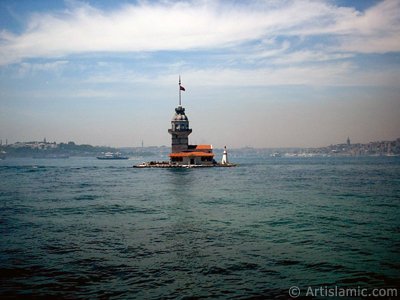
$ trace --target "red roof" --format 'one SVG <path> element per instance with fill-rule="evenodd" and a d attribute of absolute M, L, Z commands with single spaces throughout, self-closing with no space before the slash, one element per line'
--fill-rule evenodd
<path fill-rule="evenodd" d="M 209 153 L 197 151 L 193 151 L 189 152 L 182 152 L 172 153 L 168 155 L 171 157 L 214 157 L 214 155 L 213 153 Z"/>
<path fill-rule="evenodd" d="M 212 145 L 203 144 L 201 145 L 196 145 L 195 149 L 198 150 L 212 150 Z"/>

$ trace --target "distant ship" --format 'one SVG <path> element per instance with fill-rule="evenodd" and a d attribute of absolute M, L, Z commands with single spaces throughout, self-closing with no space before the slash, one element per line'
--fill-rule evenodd
<path fill-rule="evenodd" d="M 125 160 L 129 158 L 130 157 L 124 156 L 119 152 L 111 153 L 113 152 L 106 152 L 99 156 L 97 156 L 97 159 L 106 160 L 117 160 L 117 159 L 121 160 Z"/>
<path fill-rule="evenodd" d="M 6 152 L 4 151 L 0 151 L 0 160 L 2 160 L 6 158 Z"/>

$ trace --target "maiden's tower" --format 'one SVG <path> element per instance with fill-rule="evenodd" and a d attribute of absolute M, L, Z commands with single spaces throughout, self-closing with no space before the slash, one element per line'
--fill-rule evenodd
<path fill-rule="evenodd" d="M 158 167 L 163 168 L 186 167 L 219 167 L 217 166 L 225 167 L 236 166 L 233 164 L 228 163 L 226 159 L 219 163 L 214 160 L 214 155 L 212 145 L 207 144 L 197 145 L 189 145 L 189 135 L 193 132 L 189 125 L 189 120 L 185 113 L 185 109 L 182 105 L 182 91 L 186 90 L 181 84 L 181 80 L 179 76 L 179 105 L 175 109 L 175 113 L 171 121 L 171 128 L 167 130 L 171 135 L 171 153 L 169 154 L 170 162 L 150 162 L 141 164 L 134 167 Z M 226 149 L 225 147 L 224 155 L 226 156 Z"/>
<path fill-rule="evenodd" d="M 168 131 L 171 135 L 172 139 L 171 152 L 169 156 L 171 164 L 184 165 L 194 165 L 198 166 L 215 164 L 213 151 L 212 150 L 212 145 L 190 145 L 188 136 L 191 134 L 192 130 L 189 126 L 189 120 L 185 113 L 185 109 L 182 105 L 181 100 L 181 92 L 186 90 L 181 84 L 181 81 L 179 77 L 179 104 L 177 108 L 175 108 L 175 114 L 172 119 L 171 123 L 171 127 Z"/>

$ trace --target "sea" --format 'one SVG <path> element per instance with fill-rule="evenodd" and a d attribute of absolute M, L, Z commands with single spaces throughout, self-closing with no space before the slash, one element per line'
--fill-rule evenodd
<path fill-rule="evenodd" d="M 262 156 L 242 157 L 233 155 L 230 160 L 239 166 L 230 168 L 154 169 L 136 169 L 131 167 L 147 159 L 140 158 L 107 161 L 89 157 L 60 159 L 7 158 L 0 162 L 0 298 L 128 299 L 365 299 L 373 291 L 379 291 L 384 300 L 400 298 L 400 157 L 270 157 Z M 359 293 L 346 298 L 343 293 L 350 289 Z"/>

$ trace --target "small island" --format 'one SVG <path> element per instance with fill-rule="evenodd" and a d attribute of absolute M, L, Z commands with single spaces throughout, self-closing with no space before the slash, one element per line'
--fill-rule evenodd
<path fill-rule="evenodd" d="M 139 165 L 135 165 L 134 167 L 141 168 L 185 168 L 211 167 L 233 167 L 237 165 L 230 163 L 229 164 L 226 146 L 225 147 L 221 163 L 218 163 L 214 158 L 213 148 L 211 144 L 194 145 L 190 145 L 188 136 L 193 132 L 189 125 L 189 120 L 185 113 L 185 109 L 182 105 L 181 98 L 181 92 L 186 90 L 181 84 L 181 80 L 179 76 L 179 104 L 171 121 L 171 127 L 168 131 L 171 135 L 172 139 L 171 148 L 171 152 L 169 155 L 170 160 L 161 162 L 145 162 Z"/>

